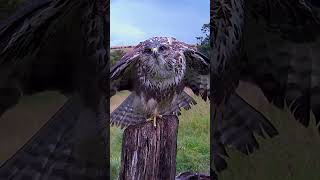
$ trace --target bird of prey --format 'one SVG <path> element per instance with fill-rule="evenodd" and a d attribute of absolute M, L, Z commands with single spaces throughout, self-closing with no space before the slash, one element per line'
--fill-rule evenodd
<path fill-rule="evenodd" d="M 144 122 L 148 119 L 154 120 L 157 116 L 174 114 L 179 116 L 181 108 L 190 109 L 191 105 L 197 103 L 188 94 L 183 91 L 185 87 L 189 87 L 193 91 L 195 95 L 201 96 L 205 100 L 210 97 L 209 92 L 210 84 L 209 80 L 210 72 L 210 63 L 208 58 L 200 53 L 191 46 L 174 38 L 166 37 L 154 37 L 140 43 L 131 51 L 128 52 L 110 69 L 111 95 L 114 95 L 116 91 L 126 90 L 130 90 L 131 94 L 128 97 L 117 109 L 112 112 L 110 122 L 113 124 L 123 127 L 139 123 Z M 275 128 L 262 116 L 239 96 L 236 94 L 232 96 L 233 100 L 230 104 L 230 108 L 235 107 L 238 109 L 244 108 L 243 112 L 258 118 L 261 127 L 268 129 L 270 133 L 275 133 Z M 238 114 L 236 114 L 237 119 L 242 117 Z"/>
<path fill-rule="evenodd" d="M 191 104 L 195 104 L 193 98 L 183 91 L 185 87 L 190 87 L 195 94 L 207 100 L 209 88 L 209 67 L 210 69 L 209 59 L 196 50 L 191 46 L 176 39 L 171 37 L 153 37 L 142 42 L 135 46 L 133 50 L 128 52 L 110 69 L 111 95 L 114 95 L 116 91 L 127 90 L 132 91 L 129 96 L 117 109 L 112 112 L 110 120 L 111 123 L 119 126 L 124 127 L 149 120 L 153 120 L 156 127 L 156 118 L 165 115 L 179 114 L 181 108 L 189 109 Z"/>
<path fill-rule="evenodd" d="M 271 131 L 262 127 L 258 118 L 242 112 L 246 109 L 244 108 L 239 111 L 229 105 L 233 99 L 239 80 L 250 82 L 257 85 L 263 92 L 267 99 L 277 107 L 282 109 L 287 106 L 296 119 L 304 126 L 308 126 L 310 119 L 310 110 L 314 114 L 319 131 L 320 111 L 320 41 L 319 37 L 320 33 L 319 8 L 315 1 L 301 0 L 214 0 L 211 4 L 211 13 L 210 25 L 211 30 L 210 45 L 212 49 L 211 60 L 211 69 L 212 103 L 212 115 L 211 152 L 216 170 L 221 171 L 227 167 L 224 157 L 228 156 L 225 147 L 229 146 L 247 154 L 252 152 L 259 147 L 254 135 L 256 133 L 264 137 L 266 132 L 271 137 L 277 134 L 277 131 Z M 240 113 L 242 118 L 234 118 L 236 113 Z"/>
<path fill-rule="evenodd" d="M 108 106 L 106 102 L 108 81 L 105 77 L 108 73 L 109 27 L 109 1 L 105 0 L 26 0 L 13 15 L 0 22 L 0 115 L 10 108 L 17 104 L 21 96 L 49 90 L 59 91 L 70 99 L 41 130 L 20 150 L 11 158 L 0 166 L 0 179 L 45 179 L 49 178 L 59 179 L 72 178 L 79 179 L 83 178 L 104 179 L 107 175 L 107 159 L 108 149 L 107 126 Z M 77 156 L 80 141 L 97 136 L 99 142 L 103 143 L 100 156 L 98 161 L 92 161 L 91 157 Z"/>

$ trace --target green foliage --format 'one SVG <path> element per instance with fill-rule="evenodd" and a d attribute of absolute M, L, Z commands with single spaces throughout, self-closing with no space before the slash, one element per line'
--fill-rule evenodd
<path fill-rule="evenodd" d="M 115 51 L 111 51 L 110 54 L 110 67 L 114 65 L 116 61 L 117 61 L 126 53 L 121 50 L 113 50 Z"/>
<path fill-rule="evenodd" d="M 210 24 L 204 24 L 201 29 L 202 33 L 203 31 L 203 36 L 196 37 L 197 41 L 198 39 L 197 48 L 198 50 L 205 55 L 210 58 L 210 46 L 209 42 L 210 38 L 209 40 L 210 30 Z"/>

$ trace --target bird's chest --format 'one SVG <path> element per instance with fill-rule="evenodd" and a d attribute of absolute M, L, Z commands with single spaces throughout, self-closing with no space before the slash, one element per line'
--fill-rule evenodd
<path fill-rule="evenodd" d="M 154 99 L 158 102 L 160 103 L 163 102 L 171 101 L 174 97 L 176 94 L 180 94 L 183 90 L 184 89 L 184 85 L 183 82 L 180 82 L 176 84 L 174 82 L 173 84 L 162 87 L 150 84 L 147 84 L 143 82 L 139 82 L 137 88 L 136 86 L 136 91 L 138 94 L 142 94 L 144 95 L 144 99 L 147 101 L 150 99 Z"/>
<path fill-rule="evenodd" d="M 151 72 L 146 69 L 140 68 L 138 66 L 137 77 L 137 81 L 135 89 L 138 94 L 142 93 L 145 94 L 145 95 L 147 99 L 152 98 L 156 99 L 158 101 L 169 99 L 173 98 L 173 97 L 175 93 L 180 94 L 182 91 L 184 87 L 183 80 L 184 75 L 184 71 L 179 72 L 170 74 L 168 73 L 165 74 L 169 76 L 161 76 L 163 74 L 159 73 L 160 77 L 155 76 L 153 71 L 151 71 Z"/>
<path fill-rule="evenodd" d="M 155 114 L 159 114 L 157 113 L 163 114 L 175 104 L 176 100 L 179 96 L 179 94 L 177 92 L 173 91 L 168 94 L 171 94 L 167 96 L 163 96 L 160 94 L 150 94 L 150 91 L 142 91 L 138 94 L 137 99 L 135 106 L 134 105 L 136 111 L 146 115 Z"/>

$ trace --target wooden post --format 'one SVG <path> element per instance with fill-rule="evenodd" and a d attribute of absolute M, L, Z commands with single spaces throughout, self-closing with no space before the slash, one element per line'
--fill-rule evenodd
<path fill-rule="evenodd" d="M 157 119 L 157 126 L 153 127 L 153 122 L 148 122 L 133 126 L 129 126 L 124 132 L 123 137 L 120 172 L 119 176 L 120 180 L 139 180 L 143 179 L 154 180 L 174 180 L 176 175 L 176 155 L 177 143 L 178 121 L 177 116 L 165 116 L 161 119 Z"/>

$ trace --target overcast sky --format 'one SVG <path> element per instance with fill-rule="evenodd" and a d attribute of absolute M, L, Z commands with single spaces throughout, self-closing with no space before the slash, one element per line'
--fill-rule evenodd
<path fill-rule="evenodd" d="M 197 42 L 195 37 L 202 35 L 201 28 L 203 24 L 209 22 L 209 8 L 210 0 L 111 0 L 111 16 L 110 20 L 111 36 L 111 46 L 128 45 L 135 45 L 142 41 L 155 36 L 171 36 L 187 43 L 195 44 Z"/>

